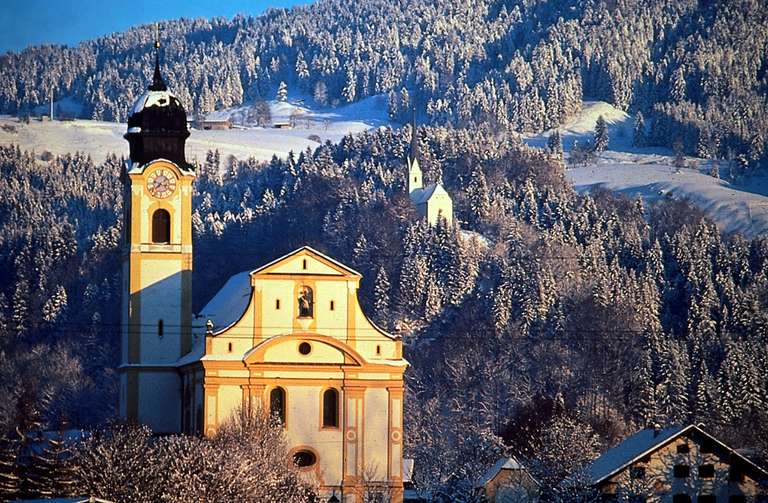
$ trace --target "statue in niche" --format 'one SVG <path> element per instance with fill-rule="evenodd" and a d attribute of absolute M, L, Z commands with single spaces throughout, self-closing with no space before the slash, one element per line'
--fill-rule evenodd
<path fill-rule="evenodd" d="M 307 286 L 302 286 L 299 295 L 298 299 L 299 307 L 299 317 L 306 317 L 310 318 L 313 317 L 313 293 L 311 288 Z"/>

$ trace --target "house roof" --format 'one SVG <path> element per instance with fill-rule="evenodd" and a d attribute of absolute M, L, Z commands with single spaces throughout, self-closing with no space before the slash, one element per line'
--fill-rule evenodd
<path fill-rule="evenodd" d="M 227 328 L 237 322 L 245 311 L 250 301 L 252 292 L 250 276 L 251 271 L 243 271 L 230 277 L 224 285 L 215 295 L 203 308 L 199 314 L 207 320 L 211 320 L 216 331 Z"/>
<path fill-rule="evenodd" d="M 476 482 L 476 487 L 483 487 L 497 477 L 502 470 L 517 470 L 528 471 L 515 457 L 500 458 L 492 467 L 488 469 L 480 479 Z"/>
<path fill-rule="evenodd" d="M 433 183 L 423 188 L 415 190 L 410 193 L 410 198 L 414 204 L 419 204 L 427 202 L 434 196 L 443 194 L 449 197 L 449 195 L 442 185 L 438 183 Z"/>
<path fill-rule="evenodd" d="M 762 478 L 768 477 L 768 473 L 754 463 L 695 425 L 675 426 L 662 429 L 649 428 L 641 430 L 627 438 L 615 447 L 607 451 L 588 466 L 585 471 L 592 485 L 598 484 L 626 468 L 643 457 L 654 452 L 680 436 L 695 432 L 713 441 L 730 452 L 748 466 L 758 472 Z"/>

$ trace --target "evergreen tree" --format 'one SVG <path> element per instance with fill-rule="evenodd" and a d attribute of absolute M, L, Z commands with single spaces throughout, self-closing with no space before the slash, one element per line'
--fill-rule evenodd
<path fill-rule="evenodd" d="M 288 90 L 286 83 L 284 81 L 280 81 L 276 96 L 277 101 L 282 102 L 287 102 Z"/>
<path fill-rule="evenodd" d="M 75 495 L 76 490 L 74 470 L 70 464 L 72 452 L 61 430 L 56 437 L 42 440 L 42 445 L 34 450 L 28 472 L 30 490 L 38 497 L 51 498 L 58 496 Z"/>
<path fill-rule="evenodd" d="M 638 111 L 635 116 L 633 132 L 633 145 L 637 147 L 642 147 L 646 145 L 646 127 L 644 117 L 641 111 Z"/>
<path fill-rule="evenodd" d="M 374 287 L 374 309 L 376 318 L 382 326 L 387 327 L 390 325 L 390 282 L 386 270 L 380 266 L 376 276 Z"/>
<path fill-rule="evenodd" d="M 24 479 L 23 468 L 21 462 L 21 456 L 22 444 L 20 436 L 15 431 L 5 438 L 0 439 L 0 498 L 4 501 L 11 501 L 18 498 L 21 494 L 23 477 Z"/>
<path fill-rule="evenodd" d="M 558 130 L 554 130 L 550 135 L 547 143 L 547 147 L 550 153 L 555 156 L 559 159 L 562 159 L 563 155 L 563 148 L 561 136 Z"/>
<path fill-rule="evenodd" d="M 428 283 L 427 284 L 424 311 L 425 319 L 430 320 L 439 314 L 442 308 L 441 292 L 437 282 L 433 275 L 429 275 Z"/>
<path fill-rule="evenodd" d="M 324 81 L 318 80 L 315 84 L 313 96 L 315 102 L 322 106 L 326 106 L 328 103 L 328 92 L 327 87 Z"/>
<path fill-rule="evenodd" d="M 594 137 L 594 150 L 597 152 L 603 152 L 608 148 L 609 140 L 607 125 L 606 121 L 602 115 L 600 115 L 597 120 L 595 128 Z"/>
<path fill-rule="evenodd" d="M 489 217 L 490 211 L 490 201 L 489 192 L 484 173 L 481 166 L 476 164 L 473 168 L 469 184 L 466 190 L 471 213 L 470 221 L 476 226 L 481 225 Z"/>
<path fill-rule="evenodd" d="M 686 88 L 687 86 L 684 71 L 682 67 L 679 67 L 673 74 L 673 75 L 670 87 L 670 95 L 672 99 L 676 102 L 680 103 L 686 99 Z"/>
<path fill-rule="evenodd" d="M 299 51 L 297 58 L 295 69 L 295 72 L 298 78 L 302 81 L 308 79 L 310 75 L 308 66 L 304 58 L 302 51 Z"/>

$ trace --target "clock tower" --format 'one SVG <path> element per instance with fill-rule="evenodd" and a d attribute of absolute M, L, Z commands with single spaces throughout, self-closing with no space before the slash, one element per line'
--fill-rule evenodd
<path fill-rule="evenodd" d="M 185 160 L 184 147 L 189 134 L 185 112 L 178 99 L 168 90 L 160 72 L 157 53 L 153 80 L 147 91 L 137 100 L 129 114 L 126 138 L 130 146 L 130 158 L 126 161 L 122 175 L 124 187 L 124 222 L 123 285 L 120 383 L 120 417 L 126 420 L 147 424 L 157 433 L 180 432 L 182 411 L 180 378 L 176 362 L 191 349 L 191 288 L 192 254 L 191 202 L 194 170 Z"/>

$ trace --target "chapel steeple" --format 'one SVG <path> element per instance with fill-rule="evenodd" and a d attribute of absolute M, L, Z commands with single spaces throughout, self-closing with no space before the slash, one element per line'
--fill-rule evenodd
<path fill-rule="evenodd" d="M 419 165 L 418 156 L 418 133 L 416 125 L 416 111 L 414 107 L 411 125 L 411 140 L 410 151 L 407 157 L 408 178 L 407 187 L 409 195 L 414 193 L 417 190 L 422 189 L 423 185 L 422 176 L 422 172 Z"/>
<path fill-rule="evenodd" d="M 165 159 L 173 162 L 183 169 L 191 170 L 192 166 L 185 161 L 185 142 L 189 135 L 186 113 L 180 102 L 168 89 L 160 70 L 160 46 L 159 35 L 156 35 L 155 46 L 155 65 L 152 81 L 147 90 L 135 103 L 128 118 L 128 130 L 124 137 L 128 140 L 130 147 L 130 158 L 132 162 L 141 165 L 156 159 Z"/>

